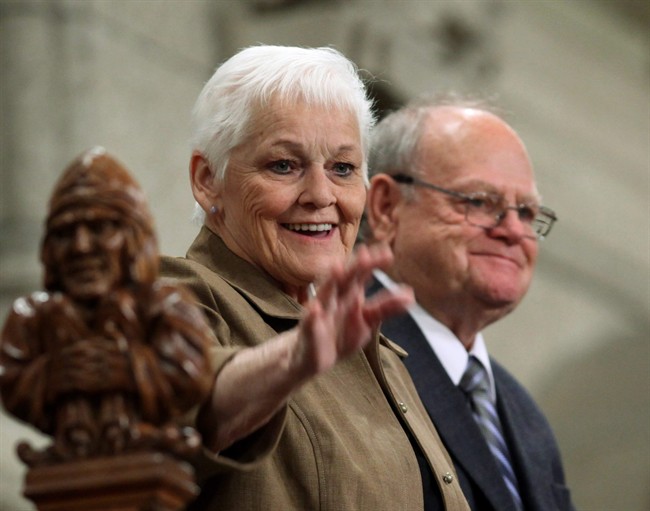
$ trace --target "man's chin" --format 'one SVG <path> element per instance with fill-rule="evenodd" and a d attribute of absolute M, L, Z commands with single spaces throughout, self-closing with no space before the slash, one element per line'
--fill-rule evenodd
<path fill-rule="evenodd" d="M 480 300 L 486 309 L 494 312 L 500 314 L 500 317 L 504 316 L 516 308 L 522 297 L 520 293 L 512 293 L 496 292 L 492 290 L 492 291 L 483 292 L 479 294 Z"/>
<path fill-rule="evenodd" d="M 524 281 L 521 270 L 514 271 L 512 267 L 507 267 L 512 272 L 493 272 L 493 271 L 478 273 L 474 273 L 471 279 L 476 296 L 480 297 L 482 301 L 494 308 L 514 308 L 522 300 L 528 289 L 528 285 Z"/>

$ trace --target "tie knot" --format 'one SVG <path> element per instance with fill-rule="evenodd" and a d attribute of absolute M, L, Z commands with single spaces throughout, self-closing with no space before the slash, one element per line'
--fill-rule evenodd
<path fill-rule="evenodd" d="M 487 393 L 489 390 L 489 384 L 487 376 L 487 372 L 479 360 L 473 356 L 469 356 L 467 367 L 460 381 L 459 386 L 463 391 L 469 394 L 472 394 L 476 392 L 482 391 Z"/>

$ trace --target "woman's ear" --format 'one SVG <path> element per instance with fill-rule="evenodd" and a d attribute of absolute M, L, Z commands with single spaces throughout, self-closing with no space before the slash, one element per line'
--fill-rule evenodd
<path fill-rule="evenodd" d="M 399 206 L 403 199 L 399 186 L 389 175 L 380 173 L 374 176 L 371 180 L 367 198 L 366 212 L 368 224 L 374 240 L 380 242 L 391 244 L 394 239 L 397 228 Z"/>
<path fill-rule="evenodd" d="M 213 206 L 217 206 L 220 198 L 220 184 L 216 183 L 214 173 L 209 163 L 203 154 L 198 151 L 194 151 L 190 159 L 189 170 L 192 192 L 196 201 L 207 214 Z"/>

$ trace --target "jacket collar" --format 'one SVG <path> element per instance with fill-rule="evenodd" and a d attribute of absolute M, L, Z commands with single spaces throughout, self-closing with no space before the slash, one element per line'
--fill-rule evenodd
<path fill-rule="evenodd" d="M 218 275 L 241 293 L 250 302 L 263 313 L 273 317 L 299 320 L 302 313 L 302 306 L 290 296 L 281 291 L 279 283 L 265 272 L 233 253 L 225 244 L 220 237 L 203 225 L 198 235 L 188 250 L 187 257 L 199 263 Z"/>
<path fill-rule="evenodd" d="M 285 319 L 300 320 L 303 309 L 299 303 L 281 290 L 278 282 L 265 272 L 235 254 L 228 248 L 220 237 L 204 225 L 187 252 L 187 258 L 195 261 L 205 267 L 228 283 L 240 293 L 261 312 L 268 316 Z M 404 358 L 407 354 L 405 350 L 382 335 L 373 335 L 383 345 L 397 354 L 400 358 Z"/>

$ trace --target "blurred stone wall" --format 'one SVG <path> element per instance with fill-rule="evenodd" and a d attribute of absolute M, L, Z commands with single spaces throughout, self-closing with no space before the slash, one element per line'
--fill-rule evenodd
<path fill-rule="evenodd" d="M 616 16 L 605 1 L 562 2 L 341 0 L 142 1 L 130 0 L 0 0 L 0 315 L 3 321 L 14 298 L 40 288 L 39 241 L 48 196 L 59 173 L 79 152 L 102 144 L 131 170 L 148 194 L 163 252 L 182 255 L 198 229 L 189 222 L 193 205 L 187 179 L 189 111 L 198 93 L 217 65 L 242 46 L 258 43 L 337 47 L 375 78 L 373 88 L 387 105 L 397 104 L 426 91 L 449 88 L 495 96 L 526 143 L 536 167 L 539 186 L 547 204 L 556 209 L 561 221 L 543 244 L 535 283 L 519 310 L 485 332 L 490 350 L 526 384 L 550 417 L 564 454 L 569 481 L 580 510 L 643 510 L 650 508 L 650 65 L 648 25 Z M 0 500 L 2 511 L 25 511 L 31 505 L 20 498 L 23 470 L 13 454 L 16 439 L 44 440 L 9 417 L 0 415 Z"/>

